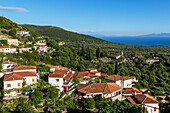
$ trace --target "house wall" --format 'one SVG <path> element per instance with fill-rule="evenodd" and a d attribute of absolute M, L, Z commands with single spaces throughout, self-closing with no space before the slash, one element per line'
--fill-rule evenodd
<path fill-rule="evenodd" d="M 36 83 L 37 83 L 38 77 L 37 76 L 34 76 L 30 77 L 23 77 L 24 80 L 25 78 L 26 85 L 30 85 Z M 33 80 L 34 78 L 34 82 Z"/>
<path fill-rule="evenodd" d="M 10 45 L 14 45 L 18 46 L 19 45 L 18 40 L 19 39 L 7 39 L 7 43 Z"/>
<path fill-rule="evenodd" d="M 13 64 L 2 64 L 2 68 L 5 69 L 12 69 L 13 68 Z"/>
<path fill-rule="evenodd" d="M 15 53 L 16 52 L 16 48 L 2 48 L 4 49 L 0 49 L 0 52 L 7 53 Z"/>
<path fill-rule="evenodd" d="M 55 77 L 48 77 L 48 81 L 51 85 L 55 86 L 59 86 L 57 87 L 60 91 L 61 93 L 63 90 L 63 86 L 62 88 L 63 84 L 63 78 Z M 56 81 L 56 79 L 59 79 L 59 81 Z"/>
<path fill-rule="evenodd" d="M 148 113 L 159 113 L 159 107 L 159 104 L 146 104 L 144 105 L 143 106 L 143 107 L 147 107 L 147 109 Z M 158 108 L 158 109 L 155 110 L 157 111 L 154 111 L 154 107 L 157 108 Z"/>
<path fill-rule="evenodd" d="M 7 90 L 15 88 L 22 88 L 22 86 L 23 80 L 16 80 L 12 81 L 4 81 L 4 90 Z M 7 87 L 7 84 L 11 84 L 11 87 Z M 20 86 L 18 86 L 18 83 L 20 83 Z"/>

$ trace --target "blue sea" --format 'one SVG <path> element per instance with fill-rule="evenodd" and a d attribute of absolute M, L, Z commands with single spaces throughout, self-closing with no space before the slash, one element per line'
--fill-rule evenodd
<path fill-rule="evenodd" d="M 170 46 L 170 37 L 136 37 L 132 36 L 134 37 L 103 37 L 99 39 L 101 39 L 112 42 L 117 43 L 123 44 L 142 45 L 157 45 L 166 46 Z"/>

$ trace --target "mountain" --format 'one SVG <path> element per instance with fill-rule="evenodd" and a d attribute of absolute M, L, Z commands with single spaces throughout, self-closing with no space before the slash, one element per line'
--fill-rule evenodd
<path fill-rule="evenodd" d="M 96 38 L 92 36 L 81 34 L 74 32 L 68 31 L 58 27 L 50 26 L 44 26 L 32 25 L 24 24 L 26 25 L 22 25 L 24 26 L 39 33 L 40 34 L 45 35 L 53 39 L 63 41 L 70 43 L 83 43 L 85 44 L 94 43 L 96 44 L 105 43 L 103 44 L 112 43 L 101 39 Z"/>

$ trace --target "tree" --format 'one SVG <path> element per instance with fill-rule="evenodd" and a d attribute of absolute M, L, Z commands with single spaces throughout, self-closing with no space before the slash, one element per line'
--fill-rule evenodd
<path fill-rule="evenodd" d="M 96 51 L 96 56 L 98 60 L 100 57 L 100 52 L 101 54 L 100 47 L 98 47 Z"/>
<path fill-rule="evenodd" d="M 57 91 L 56 87 L 52 86 L 50 87 L 48 87 L 47 90 L 47 94 L 50 99 L 54 99 L 58 97 L 58 89 Z"/>
<path fill-rule="evenodd" d="M 78 77 L 74 77 L 72 81 L 72 83 L 79 84 L 80 82 L 79 78 Z"/>
<path fill-rule="evenodd" d="M 31 101 L 31 104 L 35 106 L 35 107 L 39 106 L 37 105 L 40 104 L 42 98 L 43 100 L 43 95 L 40 91 L 36 91 L 32 94 L 31 95 L 31 99 L 30 97 Z"/>
<path fill-rule="evenodd" d="M 83 103 L 85 108 L 93 109 L 95 106 L 95 102 L 93 98 L 85 98 L 84 100 L 83 98 Z"/>
<path fill-rule="evenodd" d="M 115 65 L 115 74 L 118 74 L 118 62 L 116 62 Z"/>

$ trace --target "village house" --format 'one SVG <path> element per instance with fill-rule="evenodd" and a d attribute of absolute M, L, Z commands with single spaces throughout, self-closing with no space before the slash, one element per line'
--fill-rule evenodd
<path fill-rule="evenodd" d="M 39 40 L 33 45 L 46 45 L 46 40 Z"/>
<path fill-rule="evenodd" d="M 21 30 L 22 31 L 17 31 L 17 35 L 24 36 L 30 36 L 30 35 L 29 31 Z"/>
<path fill-rule="evenodd" d="M 159 113 L 159 102 L 151 96 L 148 94 L 137 94 L 139 95 L 135 95 L 126 97 L 127 101 L 131 103 L 131 104 L 135 104 L 140 105 L 146 110 L 147 110 L 148 113 Z"/>
<path fill-rule="evenodd" d="M 15 66 L 18 64 L 15 62 L 8 61 L 4 61 L 2 64 L 2 70 L 5 71 L 12 70 L 14 67 Z"/>
<path fill-rule="evenodd" d="M 158 62 L 160 61 L 152 58 L 148 58 L 146 61 L 146 63 L 152 64 L 156 62 Z"/>
<path fill-rule="evenodd" d="M 65 42 L 59 42 L 58 44 L 61 46 L 65 44 Z"/>
<path fill-rule="evenodd" d="M 88 70 L 87 68 L 85 72 L 81 72 L 77 73 L 73 76 L 81 78 L 80 79 L 80 84 L 84 84 L 88 83 L 90 79 L 93 80 L 96 78 L 100 77 L 101 76 L 101 72 L 98 72 L 97 69 L 92 68 L 88 68 Z"/>
<path fill-rule="evenodd" d="M 26 44 L 33 44 L 33 42 L 26 42 Z"/>
<path fill-rule="evenodd" d="M 8 46 L 0 46 L 0 52 L 5 53 L 16 53 L 16 48 Z"/>
<path fill-rule="evenodd" d="M 69 88 L 73 85 L 72 80 L 74 76 L 74 71 L 72 71 L 68 69 L 66 70 L 56 70 L 52 73 L 50 73 L 48 77 L 48 81 L 51 85 L 55 86 L 59 86 L 56 88 L 58 88 L 60 92 L 64 92 L 68 91 Z"/>
<path fill-rule="evenodd" d="M 30 52 L 31 54 L 32 50 L 31 52 L 32 48 L 20 48 L 19 51 L 19 53 L 26 52 Z"/>
<path fill-rule="evenodd" d="M 132 88 L 133 84 L 134 86 L 133 82 L 137 82 L 136 77 L 123 76 L 117 75 L 111 75 L 107 77 L 104 79 L 112 83 L 115 83 L 123 88 Z"/>
<path fill-rule="evenodd" d="M 114 83 L 95 83 L 91 84 L 84 84 L 78 85 L 77 91 L 78 91 L 80 97 L 89 98 L 95 97 L 96 95 L 100 95 L 104 98 L 109 98 L 113 100 L 113 101 L 117 99 L 120 100 L 121 100 L 122 96 L 121 98 L 121 87 L 118 85 Z"/>
<path fill-rule="evenodd" d="M 123 56 L 121 55 L 109 55 L 109 58 L 114 59 L 119 59 Z"/>
<path fill-rule="evenodd" d="M 128 96 L 137 95 L 138 94 L 142 94 L 142 92 L 134 87 L 130 88 L 124 88 L 122 92 L 123 92 L 123 95 Z"/>
<path fill-rule="evenodd" d="M 42 45 L 38 45 L 40 46 L 34 46 L 35 50 L 40 54 L 44 54 L 44 52 L 47 52 L 47 48 L 49 47 Z"/>
<path fill-rule="evenodd" d="M 45 65 L 45 63 L 41 62 L 36 62 L 36 65 Z"/>
<path fill-rule="evenodd" d="M 18 39 L 7 39 L 8 46 L 9 45 L 13 45 L 18 46 L 19 44 Z"/>
<path fill-rule="evenodd" d="M 16 95 L 21 93 L 21 89 L 23 86 L 23 82 L 26 86 L 29 85 L 36 83 L 39 78 L 39 76 L 34 72 L 28 71 L 24 71 L 22 72 L 15 72 L 7 74 L 5 74 L 3 82 L 4 84 L 4 96 L 16 96 Z"/>
<path fill-rule="evenodd" d="M 18 66 L 14 67 L 13 72 L 35 72 L 36 74 L 36 68 L 37 70 L 36 66 L 28 66 L 20 65 L 22 66 Z"/>

